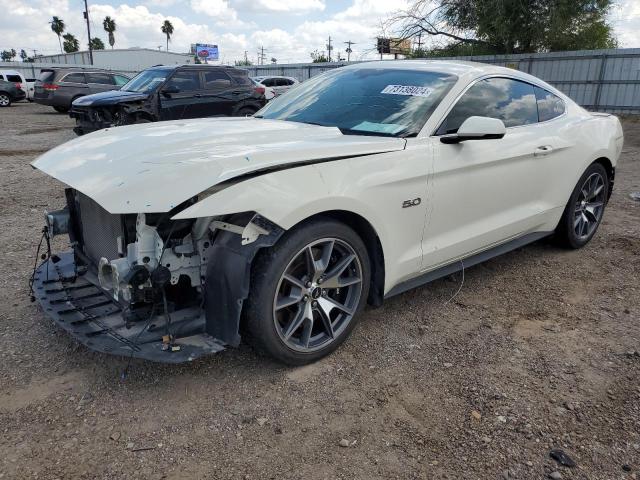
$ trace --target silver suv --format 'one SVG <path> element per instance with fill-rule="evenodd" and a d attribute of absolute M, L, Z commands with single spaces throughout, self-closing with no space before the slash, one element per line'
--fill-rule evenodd
<path fill-rule="evenodd" d="M 129 77 L 122 74 L 99 70 L 89 70 L 74 68 L 44 68 L 36 81 L 34 91 L 34 101 L 39 104 L 51 106 L 58 112 L 64 113 L 69 110 L 73 101 L 79 97 L 111 90 L 118 90 L 129 81 Z"/>

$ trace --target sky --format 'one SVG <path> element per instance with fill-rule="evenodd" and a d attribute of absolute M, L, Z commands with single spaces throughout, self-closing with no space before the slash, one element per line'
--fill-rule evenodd
<path fill-rule="evenodd" d="M 375 58 L 374 39 L 380 34 L 382 21 L 408 5 L 406 0 L 135 0 L 89 0 L 92 37 L 99 36 L 107 46 L 107 35 L 102 28 L 102 19 L 108 15 L 115 19 L 117 24 L 115 48 L 145 47 L 165 49 L 165 38 L 159 28 L 166 18 L 172 22 L 175 30 L 168 48 L 172 51 L 187 52 L 192 43 L 209 43 L 219 45 L 221 61 L 228 64 L 243 57 L 246 50 L 248 59 L 256 63 L 258 51 L 263 46 L 268 63 L 273 57 L 280 63 L 309 62 L 312 50 L 324 51 L 330 35 L 334 46 L 334 57 L 338 53 L 345 57 L 345 41 L 353 41 L 351 60 Z M 86 49 L 87 37 L 83 16 L 84 0 L 0 0 L 0 11 L 6 12 L 0 19 L 0 49 L 24 49 L 29 53 L 52 54 L 60 52 L 57 36 L 51 31 L 48 23 L 55 14 L 67 23 L 67 31 L 73 33 L 81 41 L 82 49 Z M 609 15 L 621 47 L 640 47 L 640 0 L 620 0 Z"/>

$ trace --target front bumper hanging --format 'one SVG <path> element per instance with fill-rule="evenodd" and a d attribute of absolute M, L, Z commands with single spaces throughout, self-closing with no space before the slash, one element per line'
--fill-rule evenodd
<path fill-rule="evenodd" d="M 219 352 L 225 349 L 225 344 L 205 332 L 205 317 L 202 308 L 196 307 L 185 308 L 171 313 L 170 331 L 173 336 L 172 344 L 177 349 L 163 349 L 163 337 L 167 331 L 166 320 L 163 311 L 153 316 L 148 315 L 138 321 L 127 324 L 122 315 L 123 307 L 106 291 L 99 286 L 97 277 L 90 271 L 77 276 L 73 252 L 66 252 L 46 261 L 36 269 L 33 285 L 34 296 L 46 314 L 81 343 L 92 350 L 115 355 L 140 358 L 160 363 L 180 363 L 190 361 L 202 356 Z"/>

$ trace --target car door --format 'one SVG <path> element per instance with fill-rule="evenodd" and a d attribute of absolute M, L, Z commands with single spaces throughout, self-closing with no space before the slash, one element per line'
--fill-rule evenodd
<path fill-rule="evenodd" d="M 57 88 L 54 93 L 54 104 L 69 108 L 73 99 L 82 96 L 90 94 L 89 88 L 86 80 L 85 73 L 81 72 L 72 72 L 65 75 L 57 84 Z"/>
<path fill-rule="evenodd" d="M 222 69 L 215 69 L 203 70 L 203 89 L 200 108 L 202 117 L 221 116 L 231 116 L 233 112 L 233 108 L 236 102 L 237 89 L 229 75 Z"/>
<path fill-rule="evenodd" d="M 175 71 L 162 88 L 160 92 L 160 107 L 162 120 L 174 120 L 188 118 L 196 118 L 202 115 L 202 94 L 200 70 L 192 69 Z"/>
<path fill-rule="evenodd" d="M 423 240 L 423 270 L 431 270 L 536 230 L 544 223 L 546 183 L 553 172 L 540 163 L 545 145 L 540 143 L 541 130 L 533 85 L 513 78 L 492 77 L 482 79 L 471 85 L 452 108 L 431 138 L 434 157 L 432 190 L 430 196 L 431 207 Z M 475 115 L 501 119 L 507 128 L 504 138 L 465 141 L 457 144 L 443 144 L 439 138 L 443 134 L 454 133 L 467 118 Z"/>
<path fill-rule="evenodd" d="M 89 88 L 90 94 L 100 93 L 103 92 L 113 90 L 115 89 L 115 85 L 112 74 L 105 73 L 101 72 L 86 72 L 87 83 Z"/>

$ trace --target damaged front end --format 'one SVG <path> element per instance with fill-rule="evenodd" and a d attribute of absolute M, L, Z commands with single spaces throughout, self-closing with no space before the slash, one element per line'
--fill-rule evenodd
<path fill-rule="evenodd" d="M 44 310 L 54 321 L 91 349 L 108 353 L 170 363 L 189 361 L 200 356 L 221 351 L 228 345 L 236 346 L 240 342 L 239 325 L 242 303 L 248 294 L 251 262 L 259 249 L 274 244 L 283 232 L 281 228 L 256 214 L 249 213 L 230 217 L 206 217 L 183 220 L 171 220 L 172 216 L 196 202 L 195 197 L 166 213 L 111 214 L 85 195 L 69 187 L 66 191 L 67 204 L 64 209 L 46 214 L 45 233 L 50 236 L 68 234 L 72 250 L 63 254 L 49 255 L 33 274 L 33 294 Z"/>

